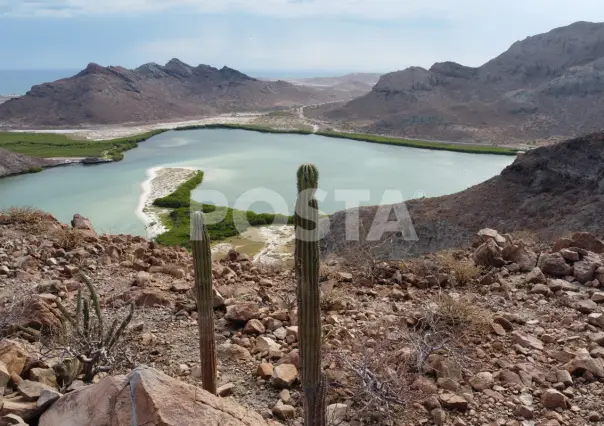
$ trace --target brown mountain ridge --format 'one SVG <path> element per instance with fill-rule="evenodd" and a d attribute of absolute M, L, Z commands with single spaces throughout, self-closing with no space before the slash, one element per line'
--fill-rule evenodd
<path fill-rule="evenodd" d="M 340 106 L 320 108 L 314 111 L 308 109 L 305 113 L 343 125 L 348 124 L 356 130 L 363 132 L 452 141 L 473 141 L 502 143 L 539 140 L 549 138 L 560 140 L 602 130 L 604 111 L 604 23 L 577 22 L 569 26 L 563 27 L 516 42 L 505 52 L 481 66 L 474 68 L 451 62 L 436 63 L 429 69 L 414 67 L 384 75 L 369 93 Z"/>
<path fill-rule="evenodd" d="M 191 66 L 177 59 L 172 59 L 164 66 L 153 63 L 146 64 L 132 70 L 117 66 L 105 67 L 92 63 L 75 76 L 53 82 L 34 86 L 26 95 L 0 104 L 0 125 L 25 127 L 44 126 L 73 126 L 83 124 L 96 124 L 137 123 L 190 118 L 214 114 L 268 109 L 352 99 L 350 92 L 325 88 L 299 86 L 283 81 L 260 81 L 228 67 L 218 69 L 207 65 Z"/>

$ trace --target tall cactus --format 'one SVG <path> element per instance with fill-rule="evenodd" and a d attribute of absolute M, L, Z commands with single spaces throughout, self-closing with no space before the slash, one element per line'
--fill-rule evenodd
<path fill-rule="evenodd" d="M 191 237 L 195 276 L 195 292 L 197 300 L 201 368 L 203 389 L 216 395 L 217 387 L 217 367 L 214 330 L 213 309 L 212 265 L 209 235 L 205 226 L 202 213 L 198 211 L 193 213 L 191 224 Z"/>
<path fill-rule="evenodd" d="M 326 382 L 321 370 L 321 321 L 319 279 L 319 235 L 318 222 L 319 218 L 318 205 L 315 195 L 318 184 L 319 173 L 315 165 L 309 164 L 302 164 L 297 171 L 297 181 L 298 195 L 296 203 L 295 220 L 295 268 L 297 284 L 298 320 L 300 347 L 301 379 L 304 395 L 304 416 L 305 426 L 326 426 Z"/>

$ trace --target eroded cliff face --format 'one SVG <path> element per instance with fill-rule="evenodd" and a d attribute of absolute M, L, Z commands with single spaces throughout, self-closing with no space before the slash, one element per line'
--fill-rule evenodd
<path fill-rule="evenodd" d="M 34 171 L 52 164 L 52 161 L 36 158 L 14 153 L 0 148 L 0 178 L 6 176 Z"/>

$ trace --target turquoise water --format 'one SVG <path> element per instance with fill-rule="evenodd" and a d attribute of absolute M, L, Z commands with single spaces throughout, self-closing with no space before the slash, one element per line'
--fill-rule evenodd
<path fill-rule="evenodd" d="M 91 166 L 74 165 L 49 169 L 39 173 L 0 179 L 0 209 L 12 206 L 33 206 L 47 211 L 67 223 L 76 212 L 88 217 L 99 232 L 145 234 L 145 225 L 136 213 L 143 184 L 148 178 L 149 169 L 157 167 L 192 167 L 204 170 L 205 178 L 200 190 L 215 190 L 223 194 L 231 207 L 237 202 L 242 206 L 260 212 L 292 213 L 296 193 L 295 172 L 301 162 L 314 162 L 320 169 L 320 187 L 327 194 L 320 204 L 322 212 L 331 213 L 347 207 L 344 201 L 336 199 L 336 190 L 360 190 L 366 198 L 359 204 L 366 205 L 400 201 L 385 190 L 399 191 L 405 200 L 422 196 L 431 197 L 457 192 L 494 176 L 513 161 L 514 157 L 426 150 L 369 143 L 311 135 L 267 134 L 240 130 L 205 129 L 164 133 L 141 143 L 137 149 L 127 152 L 122 162 Z M 255 202 L 252 194 L 242 197 L 245 192 L 264 187 L 263 195 L 268 193 L 278 202 L 274 209 L 266 202 Z M 204 202 L 201 191 L 196 191 L 194 198 Z"/>

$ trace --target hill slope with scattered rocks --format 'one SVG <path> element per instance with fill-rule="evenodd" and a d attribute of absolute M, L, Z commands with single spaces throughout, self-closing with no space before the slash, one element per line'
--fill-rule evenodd
<path fill-rule="evenodd" d="M 77 215 L 69 227 L 40 212 L 16 211 L 0 214 L 0 388 L 0 418 L 10 424 L 79 425 L 84 415 L 100 424 L 131 424 L 133 414 L 150 425 L 185 424 L 261 426 L 268 423 L 302 425 L 294 273 L 288 268 L 253 264 L 246 256 L 233 252 L 213 264 L 215 320 L 220 386 L 218 399 L 190 385 L 199 385 L 199 354 L 191 255 L 183 249 L 163 247 L 141 237 L 96 234 L 90 222 Z M 604 242 L 591 234 L 582 232 L 543 246 L 486 228 L 479 232 L 472 248 L 438 253 L 401 262 L 371 262 L 370 269 L 344 258 L 330 257 L 321 267 L 321 300 L 324 347 L 323 369 L 328 379 L 328 414 L 334 425 L 480 425 L 489 424 L 554 426 L 599 424 L 603 418 L 601 401 L 604 396 Z M 109 319 L 120 316 L 131 301 L 137 308 L 119 348 L 122 358 L 88 385 L 77 376 L 68 389 L 59 389 L 60 370 L 52 368 L 61 356 L 61 345 L 52 342 L 56 307 L 74 307 L 78 290 L 83 285 L 80 273 L 90 277 L 99 296 L 101 313 Z"/>
<path fill-rule="evenodd" d="M 0 105 L 0 125 L 28 128 L 43 126 L 55 127 L 91 124 L 142 123 L 164 120 L 192 118 L 220 113 L 259 110 L 352 99 L 352 95 L 347 90 L 333 90 L 329 88 L 300 86 L 283 81 L 260 81 L 228 67 L 218 69 L 207 65 L 191 66 L 177 59 L 173 59 L 164 66 L 152 63 L 143 65 L 132 70 L 117 66 L 105 67 L 92 63 L 75 76 L 35 86 L 22 97 L 8 100 Z"/>
<path fill-rule="evenodd" d="M 577 22 L 515 43 L 505 52 L 477 69 L 452 62 L 435 63 L 430 69 L 415 67 L 383 75 L 369 94 L 332 109 L 328 105 L 314 112 L 316 116 L 325 118 L 343 126 L 349 124 L 354 128 L 363 132 L 452 141 L 475 141 L 505 143 L 563 139 L 603 130 L 600 117 L 604 114 L 601 101 L 604 77 L 604 23 Z"/>

